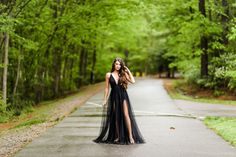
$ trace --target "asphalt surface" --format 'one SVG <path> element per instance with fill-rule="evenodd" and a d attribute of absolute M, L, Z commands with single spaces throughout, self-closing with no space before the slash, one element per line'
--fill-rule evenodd
<path fill-rule="evenodd" d="M 202 103 L 189 101 L 183 100 L 174 100 L 176 105 L 184 111 L 186 112 L 190 115 L 197 117 L 215 116 L 232 117 L 236 117 L 236 105 L 228 105 L 216 104 Z"/>
<path fill-rule="evenodd" d="M 139 126 L 140 130 L 146 141 L 145 144 L 124 145 L 104 144 L 98 144 L 91 141 L 99 134 L 101 119 L 101 106 L 103 95 L 103 91 L 90 98 L 86 103 L 77 110 L 54 127 L 49 129 L 41 136 L 33 141 L 14 156 L 18 157 L 106 157 L 110 156 L 114 157 L 118 156 L 141 157 L 147 156 L 154 157 L 236 157 L 236 149 L 226 142 L 212 131 L 205 126 L 199 117 L 215 113 L 215 109 L 213 113 L 212 113 L 210 108 L 202 110 L 191 104 L 194 107 L 187 107 L 188 102 L 178 102 L 171 99 L 163 88 L 161 80 L 151 79 L 140 79 L 134 85 L 130 85 L 128 91 L 133 109 L 135 113 L 137 122 Z M 226 115 L 224 105 L 218 108 L 218 113 L 223 113 Z M 235 107 L 231 106 L 234 111 L 229 113 L 228 116 L 235 112 Z"/>

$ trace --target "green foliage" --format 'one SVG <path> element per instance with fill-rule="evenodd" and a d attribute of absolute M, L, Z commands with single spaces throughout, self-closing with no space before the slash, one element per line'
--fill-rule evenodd
<path fill-rule="evenodd" d="M 230 15 L 224 16 L 227 14 L 221 4 L 212 0 L 206 1 L 206 17 L 201 14 L 199 10 L 198 1 L 178 0 L 160 0 L 156 1 L 144 0 L 134 0 L 126 1 L 120 0 L 98 1 L 72 1 L 74 0 L 60 1 L 51 0 L 45 1 L 36 1 L 38 0 L 24 1 L 16 0 L 14 4 L 6 3 L 1 3 L 0 8 L 0 39 L 4 42 L 4 33 L 8 33 L 10 37 L 9 59 L 8 72 L 8 100 L 9 104 L 8 108 L 15 110 L 15 114 L 19 115 L 26 109 L 30 110 L 31 106 L 36 105 L 41 101 L 56 98 L 77 90 L 82 86 L 96 82 L 103 81 L 106 72 L 110 71 L 112 61 L 116 57 L 123 57 L 133 72 L 152 74 L 159 72 L 172 72 L 176 70 L 191 82 L 200 85 L 201 87 L 214 89 L 227 88 L 234 91 L 236 86 L 234 68 L 234 59 L 230 59 L 236 50 L 235 47 L 235 13 L 233 10 L 236 6 L 229 0 L 229 11 Z M 208 42 L 207 49 L 209 68 L 209 76 L 206 78 L 201 78 L 200 74 L 202 49 L 200 40 L 203 36 L 207 38 Z M 228 55 L 227 62 L 221 59 L 224 55 Z M 223 22 L 222 17 L 228 17 L 225 24 Z M 2 45 L 0 50 L 4 50 L 4 45 Z"/>
<path fill-rule="evenodd" d="M 9 120 L 9 119 L 12 115 L 12 113 L 11 112 L 7 110 L 7 104 L 3 101 L 2 94 L 1 92 L 0 95 L 0 123 L 3 123 Z"/>
<path fill-rule="evenodd" d="M 226 76 L 229 80 L 228 87 L 231 89 L 236 90 L 236 71 L 227 71 L 226 74 Z"/>
<path fill-rule="evenodd" d="M 212 83 L 208 84 L 206 84 L 206 86 L 214 89 L 215 87 L 216 89 L 220 87 L 223 88 L 228 88 L 233 91 L 235 91 L 236 90 L 236 86 L 235 82 L 236 78 L 236 72 L 235 74 L 236 68 L 235 70 L 236 62 L 236 58 L 235 54 L 229 53 L 227 54 L 223 54 L 219 57 L 214 57 L 216 58 L 212 59 L 212 64 L 209 66 L 210 74 L 211 77 L 207 80 Z"/>
<path fill-rule="evenodd" d="M 3 100 L 2 96 L 2 92 L 0 95 L 0 113 L 3 114 L 6 112 L 6 106 L 7 106 Z"/>
<path fill-rule="evenodd" d="M 156 6 L 148 2 L 142 2 L 138 0 L 126 1 L 121 0 L 101 1 L 76 1 L 71 0 L 65 1 L 57 1 L 53 0 L 43 1 L 23 1 L 17 0 L 14 4 L 6 3 L 1 3 L 0 22 L 0 40 L 4 39 L 3 33 L 9 33 L 10 37 L 8 76 L 8 109 L 13 111 L 14 115 L 19 115 L 25 112 L 31 111 L 32 106 L 36 105 L 41 101 L 56 98 L 77 90 L 82 86 L 95 82 L 104 81 L 104 77 L 106 72 L 110 71 L 112 61 L 116 57 L 122 57 L 127 61 L 129 66 L 136 66 L 130 70 L 142 71 L 146 67 L 145 63 L 152 64 L 145 60 L 148 58 L 147 54 L 150 44 L 151 38 L 148 37 L 151 31 L 150 23 L 155 19 L 155 15 L 149 15 L 150 12 L 149 7 L 156 14 Z M 4 45 L 0 48 L 4 51 Z M 125 57 L 125 51 L 129 52 Z"/>
<path fill-rule="evenodd" d="M 167 39 L 162 41 L 162 51 L 155 51 L 159 54 L 156 60 L 163 63 L 170 68 L 177 67 L 179 73 L 187 79 L 189 83 L 193 83 L 205 88 L 210 88 L 215 90 L 215 94 L 219 95 L 223 93 L 220 89 L 229 89 L 235 91 L 236 84 L 235 79 L 235 60 L 234 54 L 236 49 L 235 44 L 235 5 L 232 1 L 228 1 L 228 6 L 224 6 L 219 2 L 213 1 L 204 1 L 205 5 L 206 15 L 204 16 L 199 9 L 199 1 L 195 1 L 179 0 L 175 1 L 171 0 L 156 1 L 158 9 L 160 21 L 155 21 L 155 28 L 167 33 L 163 38 Z M 201 61 L 203 50 L 201 46 L 201 38 L 203 37 L 207 38 L 207 48 L 206 50 L 208 58 L 207 62 L 208 66 L 208 76 L 203 78 L 201 75 L 201 65 L 203 61 Z M 167 60 L 167 62 L 163 62 L 163 60 Z M 226 11 L 228 7 L 228 12 Z"/>
<path fill-rule="evenodd" d="M 199 62 L 200 62 L 198 58 L 194 58 L 194 59 L 182 61 L 183 62 L 178 62 L 178 67 L 179 71 L 181 71 L 183 76 L 188 80 L 188 83 L 195 83 L 195 84 L 200 82 L 196 82 L 200 79 Z"/>
<path fill-rule="evenodd" d="M 8 107 L 8 109 L 14 111 L 14 116 L 18 116 L 23 113 L 29 113 L 33 111 L 33 107 L 35 104 L 35 102 L 31 100 L 17 99 L 14 102 L 14 104 Z"/>

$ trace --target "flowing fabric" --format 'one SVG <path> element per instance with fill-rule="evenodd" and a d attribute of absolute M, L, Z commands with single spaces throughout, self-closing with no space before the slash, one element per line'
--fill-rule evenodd
<path fill-rule="evenodd" d="M 111 90 L 108 101 L 107 108 L 104 108 L 103 113 L 103 117 L 99 136 L 93 142 L 100 143 L 122 144 L 130 144 L 130 142 L 126 118 L 125 116 L 125 112 L 128 112 L 128 117 L 129 115 L 132 131 L 132 136 L 134 140 L 135 143 L 144 143 L 144 140 L 142 136 L 136 123 L 135 119 L 130 102 L 126 89 L 116 81 L 112 74 L 110 74 L 109 82 L 111 86 Z"/>

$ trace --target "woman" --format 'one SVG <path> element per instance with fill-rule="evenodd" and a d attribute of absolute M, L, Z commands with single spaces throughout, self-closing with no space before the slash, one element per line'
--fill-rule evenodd
<path fill-rule="evenodd" d="M 104 99 L 104 109 L 101 130 L 100 134 L 94 141 L 98 143 L 106 143 L 125 144 L 144 143 L 144 140 L 139 130 L 134 117 L 130 103 L 130 101 L 126 90 L 127 88 L 128 82 L 133 83 L 135 82 L 135 80 L 129 69 L 125 66 L 123 61 L 121 58 L 117 58 L 113 61 L 111 72 L 106 74 L 106 83 Z M 108 98 L 109 90 L 109 86 L 111 86 L 110 96 Z"/>

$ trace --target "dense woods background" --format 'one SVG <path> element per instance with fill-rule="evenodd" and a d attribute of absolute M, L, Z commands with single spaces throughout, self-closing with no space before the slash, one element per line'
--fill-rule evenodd
<path fill-rule="evenodd" d="M 156 74 L 165 71 L 167 77 L 173 77 L 175 72 L 179 73 L 190 83 L 195 84 L 203 88 L 214 89 L 219 95 L 222 89 L 236 92 L 236 0 L 118 0 L 1 0 L 0 7 L 0 65 L 1 88 L 0 115 L 8 114 L 19 115 L 24 110 L 44 100 L 53 99 L 79 90 L 81 86 L 104 80 L 105 73 L 110 70 L 113 59 L 118 56 L 123 58 L 134 73 Z"/>

